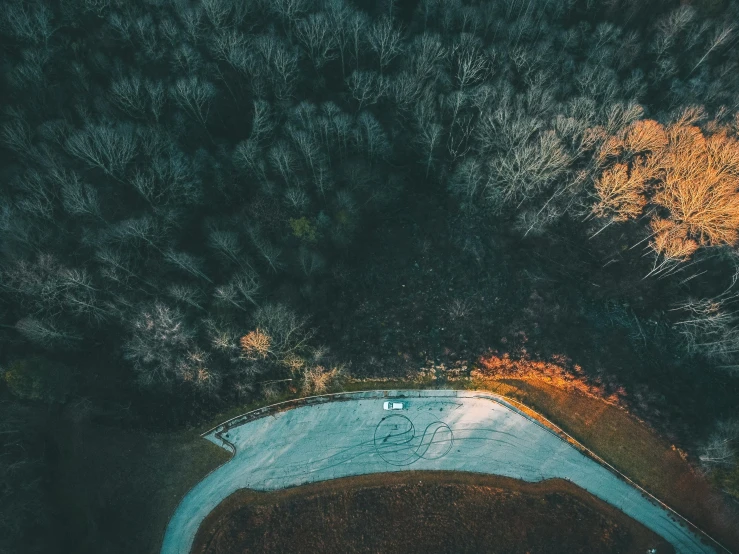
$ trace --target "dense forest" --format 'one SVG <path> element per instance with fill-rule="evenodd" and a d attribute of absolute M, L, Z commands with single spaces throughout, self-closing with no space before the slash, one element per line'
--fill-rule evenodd
<path fill-rule="evenodd" d="M 49 552 L 51 510 L 45 499 L 46 463 L 44 424 L 62 408 L 116 425 L 167 429 L 195 423 L 225 407 L 279 394 L 288 387 L 307 395 L 339 386 L 345 377 L 404 377 L 421 370 L 467 364 L 489 351 L 539 359 L 563 356 L 683 441 L 695 457 L 730 473 L 739 445 L 736 404 L 739 392 L 739 249 L 739 2 L 728 0 L 256 0 L 5 0 L 0 18 L 2 57 L 0 161 L 0 552 Z"/>

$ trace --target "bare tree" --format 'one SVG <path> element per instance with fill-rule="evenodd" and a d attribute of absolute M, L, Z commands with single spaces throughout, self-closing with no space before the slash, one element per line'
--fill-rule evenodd
<path fill-rule="evenodd" d="M 392 152 L 392 147 L 382 127 L 375 117 L 368 110 L 360 113 L 357 119 L 357 128 L 355 134 L 355 139 L 358 149 L 367 155 L 370 160 L 384 160 L 388 158 Z"/>
<path fill-rule="evenodd" d="M 411 53 L 409 60 L 413 73 L 419 81 L 424 82 L 433 79 L 439 75 L 441 63 L 447 55 L 447 50 L 443 45 L 440 35 L 429 33 L 424 33 L 413 39 L 410 47 Z"/>
<path fill-rule="evenodd" d="M 739 212 L 737 208 L 737 171 L 739 167 L 739 142 L 728 136 L 719 123 L 713 121 L 714 133 L 705 133 L 694 124 L 703 117 L 703 110 L 694 108 L 685 109 L 667 128 L 656 122 L 630 122 L 642 110 L 623 106 L 610 112 L 607 129 L 613 129 L 616 134 L 603 140 L 595 157 L 595 165 L 601 172 L 598 182 L 601 199 L 594 209 L 596 213 L 603 208 L 623 213 L 626 219 L 640 212 L 647 195 L 652 205 L 660 210 L 651 211 L 649 245 L 657 255 L 651 275 L 668 272 L 693 255 L 700 247 L 735 243 L 739 237 Z M 611 167 L 612 161 L 621 160 Z M 623 198 L 632 198 L 624 203 Z"/>
<path fill-rule="evenodd" d="M 9 116 L 7 121 L 3 123 L 0 133 L 0 138 L 7 147 L 19 154 L 28 157 L 33 153 L 32 132 L 24 112 L 20 110 L 11 108 L 6 108 L 5 113 Z"/>
<path fill-rule="evenodd" d="M 702 446 L 699 458 L 702 465 L 707 469 L 734 467 L 739 463 L 739 420 L 725 420 L 717 423 L 707 442 Z"/>
<path fill-rule="evenodd" d="M 286 140 L 281 140 L 270 148 L 268 155 L 269 160 L 272 167 L 281 177 L 283 181 L 286 185 L 290 185 L 295 176 L 294 174 L 297 168 L 297 159 L 293 149 Z"/>
<path fill-rule="evenodd" d="M 447 151 L 453 162 L 466 156 L 471 148 L 471 139 L 475 130 L 475 123 L 474 116 L 469 113 L 464 113 L 460 115 L 456 113 L 457 107 L 455 105 L 455 116 L 447 134 L 447 139 L 446 143 Z M 459 91 L 455 91 L 461 95 Z"/>
<path fill-rule="evenodd" d="M 229 0 L 202 0 L 203 9 L 207 18 L 215 29 L 223 29 L 228 25 L 234 5 L 234 3 Z"/>
<path fill-rule="evenodd" d="M 68 326 L 63 327 L 56 323 L 50 320 L 44 320 L 31 316 L 20 319 L 15 326 L 18 331 L 22 335 L 33 344 L 42 348 L 53 350 L 59 348 L 68 348 L 73 347 L 78 344 L 82 337 L 70 330 Z"/>
<path fill-rule="evenodd" d="M 539 194 L 549 185 L 565 174 L 569 168 L 572 160 L 560 140 L 553 131 L 546 131 L 540 135 L 537 141 L 521 145 L 514 149 L 491 160 L 490 165 L 491 177 L 485 187 L 485 195 L 492 204 L 497 204 L 501 207 L 509 202 L 518 204 Z"/>
<path fill-rule="evenodd" d="M 627 126 L 641 118 L 644 112 L 643 107 L 633 102 L 625 103 L 618 102 L 610 106 L 605 114 L 606 118 L 605 129 L 608 134 L 615 135 L 624 130 Z"/>
<path fill-rule="evenodd" d="M 147 92 L 145 88 L 143 79 L 137 75 L 120 78 L 114 81 L 111 86 L 111 98 L 114 104 L 126 113 L 135 118 L 143 118 L 147 111 Z"/>
<path fill-rule="evenodd" d="M 463 198 L 464 205 L 468 207 L 473 207 L 475 201 L 485 185 L 486 177 L 481 163 L 475 157 L 468 157 L 458 164 L 451 176 L 448 187 L 455 194 Z"/>
<path fill-rule="evenodd" d="M 324 67 L 327 62 L 335 59 L 338 55 L 335 49 L 337 45 L 336 36 L 331 28 L 331 20 L 322 12 L 311 14 L 305 19 L 298 21 L 295 32 L 296 36 L 304 47 L 315 68 L 319 70 Z"/>
<path fill-rule="evenodd" d="M 138 50 L 137 54 L 142 53 L 142 61 L 158 61 L 165 55 L 160 45 L 155 24 L 151 15 L 147 14 L 135 19 L 131 27 L 132 33 L 132 37 Z"/>
<path fill-rule="evenodd" d="M 252 226 L 248 228 L 248 233 L 254 245 L 258 252 L 267 263 L 272 270 L 276 272 L 283 267 L 283 263 L 279 260 L 282 250 L 271 244 L 268 240 L 264 238 L 256 227 Z"/>
<path fill-rule="evenodd" d="M 666 16 L 660 20 L 656 26 L 656 31 L 654 41 L 651 48 L 658 58 L 664 56 L 666 52 L 676 41 L 679 34 L 687 28 L 696 15 L 696 9 L 689 5 L 682 5 L 671 12 Z"/>
<path fill-rule="evenodd" d="M 335 144 L 338 148 L 340 160 L 345 157 L 351 136 L 353 122 L 351 116 L 342 112 L 334 105 L 334 110 L 329 113 L 330 104 L 326 102 L 323 106 L 324 115 L 327 119 L 326 127 L 327 131 L 326 151 L 329 155 L 332 150 L 329 146 Z M 329 143 L 329 136 L 331 141 Z"/>
<path fill-rule="evenodd" d="M 325 163 L 322 163 L 317 166 L 313 183 L 318 191 L 323 196 L 335 186 L 332 172 Z"/>
<path fill-rule="evenodd" d="M 204 326 L 208 334 L 212 348 L 218 352 L 226 354 L 230 356 L 230 361 L 234 362 L 238 361 L 238 353 L 239 349 L 238 342 L 239 337 L 236 331 L 228 321 L 214 318 L 208 318 L 203 321 Z"/>
<path fill-rule="evenodd" d="M 181 8 L 176 12 L 179 17 L 188 39 L 193 43 L 197 43 L 202 37 L 207 30 L 207 26 L 205 23 L 205 12 L 202 4 L 195 4 Z"/>
<path fill-rule="evenodd" d="M 287 205 L 300 213 L 304 212 L 309 205 L 310 199 L 307 193 L 303 190 L 297 187 L 290 187 L 285 192 L 284 198 Z"/>
<path fill-rule="evenodd" d="M 158 122 L 166 99 L 165 89 L 161 82 L 142 78 L 136 74 L 130 77 L 122 77 L 113 82 L 111 86 L 111 99 L 115 105 L 132 117 L 141 119 L 145 119 L 149 114 Z"/>
<path fill-rule="evenodd" d="M 739 371 L 739 365 L 736 361 L 739 350 L 739 329 L 737 325 L 739 321 L 734 306 L 739 299 L 739 295 L 734 289 L 739 278 L 739 271 L 735 271 L 730 285 L 722 292 L 710 298 L 697 299 L 691 298 L 676 304 L 672 311 L 684 314 L 675 325 L 680 332 L 685 338 L 689 352 L 700 352 L 722 364 L 723 368 L 730 371 Z"/>
<path fill-rule="evenodd" d="M 415 141 L 420 150 L 421 154 L 424 158 L 425 168 L 425 176 L 428 178 L 430 170 L 436 158 L 436 152 L 443 141 L 443 126 L 435 122 L 428 121 L 421 124 L 418 135 L 416 137 Z"/>
<path fill-rule="evenodd" d="M 234 232 L 219 230 L 212 230 L 208 236 L 208 245 L 220 256 L 225 260 L 229 261 L 234 263 L 243 269 L 252 269 L 247 259 L 242 254 L 242 247 L 239 240 L 238 234 Z"/>
<path fill-rule="evenodd" d="M 330 31 L 341 61 L 342 76 L 346 76 L 346 60 L 351 39 L 350 19 L 354 11 L 342 0 L 327 0 L 326 5 L 326 15 Z"/>
<path fill-rule="evenodd" d="M 22 211 L 42 219 L 53 220 L 54 212 L 57 201 L 57 192 L 54 187 L 52 181 L 36 170 L 31 170 L 13 180 L 14 187 L 21 192 L 21 196 L 17 201 L 16 206 Z"/>
<path fill-rule="evenodd" d="M 110 246 L 101 246 L 95 253 L 94 258 L 101 266 L 100 272 L 103 277 L 127 288 L 131 288 L 129 284 L 130 279 L 135 279 L 137 283 L 141 283 L 148 286 L 149 290 L 139 288 L 138 290 L 145 294 L 158 290 L 158 286 L 142 276 L 129 255 L 119 249 L 117 250 Z"/>
<path fill-rule="evenodd" d="M 369 42 L 369 34 L 371 26 L 371 21 L 369 17 L 362 12 L 357 11 L 353 11 L 349 17 L 348 23 L 349 46 L 351 49 L 351 54 L 354 59 L 355 69 L 358 68 L 364 46 Z"/>
<path fill-rule="evenodd" d="M 346 81 L 353 97 L 359 102 L 358 111 L 361 111 L 363 107 L 377 103 L 387 92 L 390 84 L 388 78 L 374 71 L 366 71 L 354 70 Z"/>
<path fill-rule="evenodd" d="M 275 95 L 280 99 L 289 98 L 292 94 L 295 83 L 298 77 L 298 55 L 294 48 L 288 47 L 283 41 L 272 35 L 263 35 L 256 38 L 254 42 L 257 51 L 261 56 L 262 63 L 266 66 L 264 73 L 273 85 Z"/>
<path fill-rule="evenodd" d="M 72 215 L 85 215 L 100 218 L 100 209 L 97 190 L 90 185 L 81 181 L 80 177 L 75 173 L 62 170 L 54 170 L 52 175 L 60 185 L 62 194 L 62 203 L 65 210 Z"/>
<path fill-rule="evenodd" d="M 248 139 L 239 143 L 236 147 L 232 156 L 233 162 L 238 168 L 252 173 L 258 180 L 261 184 L 265 184 L 268 180 L 266 172 L 266 164 L 260 147 L 253 139 Z"/>
<path fill-rule="evenodd" d="M 646 181 L 644 172 L 636 170 L 629 173 L 627 164 L 617 164 L 608 170 L 602 173 L 596 182 L 595 187 L 599 200 L 593 205 L 593 214 L 598 217 L 608 217 L 610 221 L 606 226 L 614 222 L 627 220 L 638 217 L 642 212 L 647 202 L 646 197 Z"/>
<path fill-rule="evenodd" d="M 403 110 L 409 111 L 414 108 L 424 89 L 423 82 L 418 79 L 415 75 L 407 71 L 402 71 L 390 82 L 390 92 L 394 101 L 399 108 Z"/>
<path fill-rule="evenodd" d="M 4 17 L 6 24 L 6 28 L 10 35 L 27 42 L 38 45 L 46 45 L 58 28 L 54 24 L 53 19 L 54 15 L 48 6 L 42 3 L 10 2 L 4 6 Z"/>
<path fill-rule="evenodd" d="M 136 190 L 155 210 L 174 205 L 189 205 L 198 203 L 202 196 L 200 183 L 195 175 L 195 171 L 188 159 L 183 153 L 174 147 L 171 147 L 160 155 L 155 155 L 145 171 L 138 171 L 130 182 Z"/>
<path fill-rule="evenodd" d="M 178 79 L 175 84 L 171 87 L 170 92 L 174 101 L 187 113 L 196 121 L 205 127 L 207 123 L 207 119 L 211 104 L 216 95 L 216 89 L 214 85 L 195 76 L 192 76 L 184 78 Z"/>
<path fill-rule="evenodd" d="M 271 107 L 268 102 L 256 98 L 253 103 L 254 110 L 253 113 L 251 133 L 249 138 L 256 143 L 259 143 L 270 136 L 275 126 L 275 122 L 273 121 Z"/>
<path fill-rule="evenodd" d="M 100 289 L 94 286 L 90 275 L 85 269 L 77 270 L 65 269 L 60 272 L 60 277 L 64 287 L 63 301 L 66 308 L 76 315 L 85 316 L 97 322 L 102 322 L 114 315 L 119 315 L 113 304 L 103 302 L 100 298 Z"/>
<path fill-rule="evenodd" d="M 176 45 L 171 55 L 171 62 L 176 72 L 179 73 L 193 76 L 203 70 L 204 61 L 200 51 L 187 42 Z M 171 95 L 171 86 L 170 93 Z"/>
<path fill-rule="evenodd" d="M 212 280 L 202 271 L 202 261 L 191 255 L 185 252 L 177 251 L 169 249 L 164 252 L 164 259 L 172 265 L 197 278 L 206 280 L 207 282 L 212 283 Z"/>
<path fill-rule="evenodd" d="M 578 92 L 584 96 L 594 98 L 602 105 L 606 106 L 612 104 L 616 96 L 618 89 L 618 79 L 614 70 L 586 63 L 576 75 L 574 79 Z"/>
<path fill-rule="evenodd" d="M 309 8 L 309 0 L 270 0 L 265 3 L 267 8 L 278 17 L 282 20 L 283 24 L 290 25 L 294 24 Z"/>
<path fill-rule="evenodd" d="M 306 164 L 315 179 L 317 166 L 325 162 L 325 160 L 316 136 L 312 133 L 288 125 L 288 130 L 293 142 L 301 153 Z"/>
<path fill-rule="evenodd" d="M 367 39 L 370 47 L 377 56 L 381 73 L 385 70 L 390 63 L 402 50 L 401 33 L 393 27 L 392 22 L 388 17 L 384 16 L 371 26 L 367 35 Z"/>
<path fill-rule="evenodd" d="M 166 237 L 168 230 L 161 221 L 154 218 L 150 215 L 146 215 L 138 218 L 131 218 L 120 221 L 111 226 L 109 235 L 112 240 L 125 243 L 141 243 L 146 244 L 158 251 L 161 251 L 160 245 Z"/>
<path fill-rule="evenodd" d="M 285 99 L 291 97 L 298 77 L 298 55 L 296 51 L 284 48 L 280 48 L 276 50 L 272 63 L 274 71 L 275 93 L 279 99 Z"/>
<path fill-rule="evenodd" d="M 691 70 L 690 75 L 705 61 L 712 52 L 724 44 L 728 42 L 731 37 L 734 30 L 734 25 L 725 24 L 724 25 L 716 29 L 709 43 L 706 52 Z"/>
<path fill-rule="evenodd" d="M 196 346 L 194 346 L 187 351 L 184 355 L 179 358 L 177 365 L 177 374 L 179 379 L 184 382 L 190 384 L 197 390 L 203 393 L 214 394 L 221 387 L 222 379 L 220 373 L 209 368 L 209 354 L 205 352 Z"/>
<path fill-rule="evenodd" d="M 65 269 L 53 254 L 41 253 L 32 260 L 21 259 L 2 267 L 2 288 L 16 295 L 18 303 L 33 315 L 59 313 L 63 299 L 65 287 L 62 277 L 62 273 Z"/>
<path fill-rule="evenodd" d="M 196 348 L 194 341 L 195 331 L 188 327 L 181 312 L 160 302 L 156 302 L 152 305 L 143 307 L 130 322 L 131 336 L 124 344 L 124 357 L 132 362 L 140 383 L 145 386 L 162 385 L 166 386 L 199 378 L 191 374 L 188 362 L 188 352 L 194 352 Z"/>
<path fill-rule="evenodd" d="M 261 329 L 268 338 L 269 344 L 267 352 L 272 357 L 278 361 L 284 361 L 289 355 L 299 355 L 309 346 L 309 342 L 315 334 L 315 330 L 308 328 L 306 319 L 298 317 L 296 313 L 283 304 L 268 304 L 259 308 L 254 315 L 254 321 L 257 329 Z"/>
<path fill-rule="evenodd" d="M 137 151 L 137 140 L 132 126 L 125 124 L 93 124 L 86 126 L 83 130 L 73 133 L 66 142 L 65 146 L 68 152 L 84 162 L 90 167 L 99 168 L 112 177 L 120 179 L 127 165 L 131 162 Z"/>
<path fill-rule="evenodd" d="M 245 270 L 238 273 L 225 285 L 217 287 L 214 292 L 215 299 L 221 302 L 232 305 L 241 310 L 246 312 L 246 306 L 245 302 L 249 302 L 253 307 L 257 305 L 256 299 L 260 288 L 258 277 L 253 271 Z"/>
<path fill-rule="evenodd" d="M 225 61 L 235 69 L 240 69 L 241 64 L 237 63 L 240 53 L 245 53 L 247 47 L 248 39 L 247 35 L 240 30 L 236 29 L 222 29 L 213 34 L 208 44 L 210 50 L 216 59 Z"/>
<path fill-rule="evenodd" d="M 482 45 L 481 40 L 467 33 L 463 33 L 458 39 L 454 41 L 449 49 L 448 54 L 451 64 L 457 87 L 461 90 L 465 90 L 467 87 L 478 84 L 484 80 L 491 74 L 492 68 L 488 58 L 482 50 Z"/>
<path fill-rule="evenodd" d="M 469 301 L 465 299 L 461 299 L 457 298 L 448 303 L 447 307 L 445 310 L 449 315 L 453 319 L 463 319 L 469 316 L 472 311 L 473 307 Z"/>
<path fill-rule="evenodd" d="M 35 95 L 38 88 L 44 85 L 47 73 L 46 68 L 48 61 L 49 63 L 51 52 L 47 49 L 38 47 L 36 48 L 28 48 L 21 51 L 20 60 L 17 64 L 13 65 L 10 70 L 6 73 L 9 84 L 19 91 Z"/>
<path fill-rule="evenodd" d="M 203 305 L 204 296 L 199 288 L 186 284 L 173 284 L 167 288 L 167 294 L 176 301 L 193 307 L 202 311 L 206 311 L 206 309 Z"/>

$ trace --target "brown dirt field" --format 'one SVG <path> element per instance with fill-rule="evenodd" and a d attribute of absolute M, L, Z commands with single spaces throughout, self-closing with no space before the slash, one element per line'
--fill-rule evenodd
<path fill-rule="evenodd" d="M 575 553 L 580 552 L 619 553 L 642 552 L 654 547 L 661 554 L 675 551 L 668 543 L 636 521 L 563 479 L 531 483 L 503 477 L 451 472 L 401 472 L 360 476 L 307 485 L 274 492 L 238 491 L 222 502 L 204 521 L 197 534 L 192 554 L 237 554 L 256 552 L 318 552 L 325 553 L 378 552 L 430 553 L 435 552 Z"/>

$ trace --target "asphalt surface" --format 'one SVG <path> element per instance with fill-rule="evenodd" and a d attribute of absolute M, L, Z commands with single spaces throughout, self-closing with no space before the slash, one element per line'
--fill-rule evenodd
<path fill-rule="evenodd" d="M 163 543 L 162 554 L 189 554 L 199 526 L 207 515 L 224 499 L 238 489 L 274 490 L 319 481 L 369 473 L 410 470 L 453 470 L 501 475 L 532 482 L 552 478 L 565 478 L 619 509 L 666 539 L 680 553 L 715 552 L 663 508 L 644 497 L 640 492 L 536 422 L 516 410 L 482 394 L 462 391 L 397 391 L 414 397 L 401 399 L 405 405 L 402 411 L 384 411 L 382 398 L 375 393 L 361 393 L 354 399 L 299 407 L 251 421 L 225 432 L 222 436 L 235 447 L 236 453 L 231 460 L 207 476 L 184 497 L 170 520 Z M 205 437 L 224 447 L 215 430 Z"/>

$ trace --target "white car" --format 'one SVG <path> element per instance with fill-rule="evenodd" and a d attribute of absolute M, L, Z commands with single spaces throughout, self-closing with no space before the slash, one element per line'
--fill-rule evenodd
<path fill-rule="evenodd" d="M 383 405 L 384 410 L 403 410 L 405 405 L 401 402 L 396 402 L 386 401 Z"/>

